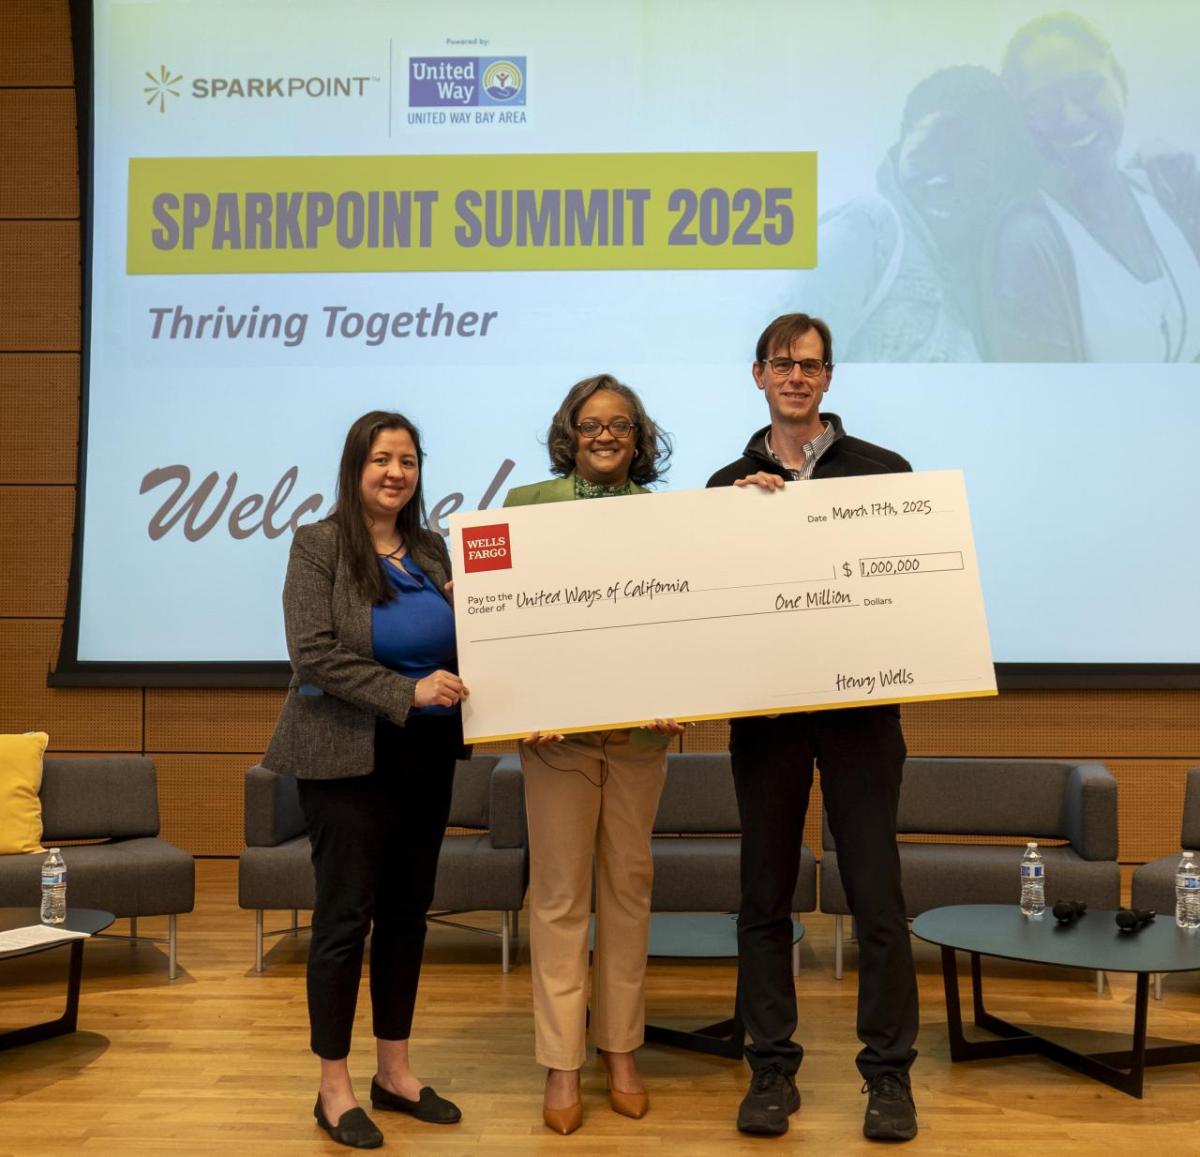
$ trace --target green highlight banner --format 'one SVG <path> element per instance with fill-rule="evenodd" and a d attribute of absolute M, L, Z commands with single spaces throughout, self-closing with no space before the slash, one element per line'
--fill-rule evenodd
<path fill-rule="evenodd" d="M 223 274 L 424 271 L 676 270 L 810 268 L 816 266 L 817 158 L 814 152 L 562 154 L 470 156 L 425 156 L 132 158 L 129 162 L 127 272 L 131 274 Z"/>

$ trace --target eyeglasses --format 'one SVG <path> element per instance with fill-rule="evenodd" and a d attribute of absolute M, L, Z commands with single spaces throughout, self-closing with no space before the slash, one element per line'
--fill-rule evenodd
<path fill-rule="evenodd" d="M 614 439 L 623 440 L 628 438 L 637 427 L 635 423 L 623 418 L 615 418 L 606 423 L 590 417 L 576 424 L 575 429 L 583 436 L 589 438 L 597 438 L 603 431 L 607 431 Z"/>
<path fill-rule="evenodd" d="M 828 362 L 813 358 L 807 358 L 798 360 L 787 357 L 776 357 L 765 360 L 775 374 L 782 377 L 790 376 L 795 366 L 799 366 L 802 375 L 807 378 L 817 378 L 823 370 L 829 368 Z"/>

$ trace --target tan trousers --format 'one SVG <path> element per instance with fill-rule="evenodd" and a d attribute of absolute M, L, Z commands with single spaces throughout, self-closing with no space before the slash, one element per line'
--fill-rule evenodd
<path fill-rule="evenodd" d="M 588 999 L 588 933 L 594 862 L 596 882 L 596 927 L 591 1005 L 591 1038 L 596 1047 L 613 1052 L 629 1052 L 644 1043 L 644 984 L 653 871 L 650 844 L 652 826 L 665 779 L 666 747 L 644 732 L 602 732 L 568 737 L 561 743 L 538 748 L 522 747 L 530 849 L 530 922 L 536 1054 L 539 1066 L 570 1071 L 584 1065 Z"/>

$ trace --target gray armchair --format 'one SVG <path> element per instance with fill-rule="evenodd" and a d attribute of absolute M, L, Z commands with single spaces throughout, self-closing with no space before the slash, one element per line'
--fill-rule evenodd
<path fill-rule="evenodd" d="M 177 915 L 194 909 L 195 871 L 193 856 L 158 838 L 159 827 L 156 770 L 152 760 L 138 756 L 69 759 L 46 758 L 40 793 L 45 848 L 74 840 L 100 841 L 61 849 L 68 871 L 67 901 L 69 906 L 103 909 L 130 921 L 130 937 L 136 941 L 138 917 L 168 916 L 168 977 L 176 978 Z M 31 906 L 39 903 L 41 853 L 0 856 L 0 906 Z"/>
<path fill-rule="evenodd" d="M 1066 841 L 1064 846 L 1039 846 L 1045 865 L 1048 904 L 1059 898 L 1083 900 L 1093 908 L 1113 909 L 1119 906 L 1120 878 L 1117 860 L 1117 795 L 1115 779 L 1102 764 L 1059 761 L 912 758 L 906 761 L 899 805 L 898 832 L 903 834 L 1026 837 L 1030 839 Z M 956 904 L 1018 903 L 1021 848 L 1012 845 L 901 842 L 900 855 L 907 914 L 910 918 L 932 908 Z M 820 910 L 835 915 L 835 976 L 843 975 L 843 917 L 850 913 L 838 869 L 838 854 L 826 818 L 824 823 L 820 889 Z"/>
<path fill-rule="evenodd" d="M 1173 853 L 1136 867 L 1132 879 L 1132 903 L 1134 907 L 1154 909 L 1163 918 L 1174 919 L 1175 903 L 1175 871 L 1180 859 L 1180 852 Z M 1179 847 L 1200 853 L 1200 766 L 1188 768 Z M 1159 974 L 1155 979 L 1155 997 L 1162 998 L 1162 978 Z"/>
<path fill-rule="evenodd" d="M 516 756 L 481 755 L 457 764 L 449 825 L 473 830 L 468 834 L 447 835 L 440 853 L 431 920 L 455 924 L 447 918 L 461 912 L 490 911 L 501 913 L 498 933 L 464 924 L 455 925 L 500 938 L 502 971 L 510 971 L 512 946 L 518 934 L 518 917 L 528 882 L 528 861 L 522 775 Z M 239 906 L 256 911 L 256 971 L 263 971 L 263 938 L 298 930 L 297 911 L 313 909 L 314 886 L 308 838 L 294 778 L 255 765 L 247 773 L 245 783 L 245 849 L 239 861 Z M 291 928 L 265 931 L 266 909 L 291 909 Z"/>

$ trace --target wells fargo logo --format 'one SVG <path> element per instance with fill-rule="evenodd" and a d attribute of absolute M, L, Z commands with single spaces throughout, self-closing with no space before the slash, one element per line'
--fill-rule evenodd
<path fill-rule="evenodd" d="M 463 528 L 462 534 L 464 569 L 468 573 L 512 568 L 509 528 L 507 523 Z"/>

